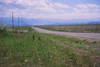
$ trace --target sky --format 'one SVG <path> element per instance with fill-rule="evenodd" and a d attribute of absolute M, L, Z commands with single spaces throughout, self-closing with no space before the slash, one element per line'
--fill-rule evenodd
<path fill-rule="evenodd" d="M 59 19 L 63 20 L 76 19 L 92 19 L 90 20 L 94 19 L 96 20 L 100 19 L 100 0 L 0 0 L 0 17 L 11 17 L 12 12 L 14 12 L 14 17 L 28 18 L 31 19 Z"/>

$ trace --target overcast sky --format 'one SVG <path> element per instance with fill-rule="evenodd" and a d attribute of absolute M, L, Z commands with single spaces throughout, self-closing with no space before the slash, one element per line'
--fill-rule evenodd
<path fill-rule="evenodd" d="M 54 19 L 95 19 L 100 18 L 100 0 L 0 0 L 0 17 L 11 17 L 12 10 L 14 13 L 14 17 L 29 18 L 37 19 L 39 18 Z"/>

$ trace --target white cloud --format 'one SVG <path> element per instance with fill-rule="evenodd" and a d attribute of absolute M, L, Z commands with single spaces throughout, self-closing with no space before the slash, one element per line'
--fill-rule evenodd
<path fill-rule="evenodd" d="M 25 0 L 19 0 L 15 2 L 17 3 L 15 4 L 18 4 L 29 7 L 30 6 L 47 6 L 46 2 L 48 1 L 46 0 L 27 0 L 29 1 Z"/>
<path fill-rule="evenodd" d="M 87 9 L 88 7 L 89 6 L 82 4 L 78 4 L 80 5 L 75 5 L 78 7 L 83 9 Z"/>
<path fill-rule="evenodd" d="M 10 9 L 5 11 L 4 13 L 7 13 L 4 15 L 4 17 L 8 17 L 11 16 L 11 13 L 13 11 L 14 12 L 14 17 L 18 17 L 19 16 L 19 17 L 24 17 L 24 18 L 52 18 L 52 19 L 90 19 L 90 18 L 97 18 L 100 17 L 100 12 L 97 13 L 84 13 L 84 12 L 82 13 L 82 12 L 77 12 L 77 11 L 76 12 L 68 13 L 63 10 L 59 10 L 58 13 L 56 12 L 56 13 L 53 13 L 51 12 L 49 13 L 48 12 L 46 13 L 46 10 L 45 13 L 43 13 L 39 11 L 38 12 L 30 8 L 29 9 L 26 9 L 24 10 L 24 9 L 23 10 L 20 10 L 16 8 L 16 9 Z M 57 14 L 56 13 L 57 13 Z"/>
<path fill-rule="evenodd" d="M 29 1 L 25 0 L 0 0 L 0 2 L 7 3 L 14 3 L 21 4 L 25 2 L 31 2 L 35 1 L 40 2 L 49 2 L 51 0 L 27 0 Z"/>
<path fill-rule="evenodd" d="M 100 9 L 93 9 L 94 12 L 100 12 Z"/>
<path fill-rule="evenodd" d="M 58 3 L 54 3 L 54 7 L 63 8 L 71 8 L 69 6 L 64 4 Z"/>
<path fill-rule="evenodd" d="M 83 9 L 73 8 L 74 12 L 78 12 L 83 13 L 90 11 L 87 9 Z"/>
<path fill-rule="evenodd" d="M 67 13 L 63 10 L 58 10 L 59 13 Z"/>
<path fill-rule="evenodd" d="M 86 4 L 90 7 L 95 8 L 99 8 L 99 6 L 95 4 Z"/>
<path fill-rule="evenodd" d="M 40 11 L 38 12 L 42 12 L 42 11 L 47 13 L 48 12 L 52 12 L 50 13 L 57 12 L 56 10 L 50 7 L 44 7 L 46 8 L 42 7 L 44 8 L 35 8 L 33 9 Z"/>
<path fill-rule="evenodd" d="M 61 19 L 78 19 L 83 18 L 81 19 L 87 18 L 85 19 L 92 18 L 96 18 L 100 17 L 100 9 L 96 9 L 98 8 L 98 5 L 94 4 L 85 4 L 87 5 L 83 4 L 80 4 L 73 7 L 66 4 L 58 3 L 53 3 L 49 1 L 51 0 L 27 0 L 29 1 L 25 0 L 0 0 L 0 2 L 7 3 L 11 3 L 21 5 L 27 8 L 23 9 L 13 8 L 11 9 L 10 7 L 10 9 L 6 7 L 4 8 L 3 9 L 1 4 L 0 8 L 5 11 L 1 12 L 0 11 L 0 15 L 4 16 L 5 17 L 11 17 L 11 13 L 13 10 L 14 14 L 14 17 L 18 17 L 19 15 L 19 17 L 30 18 L 46 18 Z M 92 10 L 91 7 L 95 7 L 95 9 L 93 8 Z"/>
<path fill-rule="evenodd" d="M 50 7 L 54 7 L 54 6 L 51 2 L 49 5 Z"/>
<path fill-rule="evenodd" d="M 16 0 L 14 0 L 0 0 L 0 2 L 7 3 L 14 3 L 12 2 Z"/>
<path fill-rule="evenodd" d="M 0 5 L 0 9 L 2 6 L 3 5 Z"/>

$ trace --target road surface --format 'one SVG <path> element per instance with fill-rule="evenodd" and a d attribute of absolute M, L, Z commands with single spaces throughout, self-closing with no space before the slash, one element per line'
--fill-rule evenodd
<path fill-rule="evenodd" d="M 39 28 L 35 27 L 32 27 L 32 28 L 41 33 L 46 33 L 55 34 L 64 35 L 71 36 L 78 37 L 91 38 L 100 39 L 100 33 L 76 33 L 68 32 L 64 32 L 52 31 Z"/>

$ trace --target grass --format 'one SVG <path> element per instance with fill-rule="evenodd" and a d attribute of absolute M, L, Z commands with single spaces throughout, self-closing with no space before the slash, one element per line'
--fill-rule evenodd
<path fill-rule="evenodd" d="M 53 25 L 47 26 L 38 26 L 38 27 L 49 30 L 55 31 L 68 32 L 75 32 L 88 33 L 100 33 L 100 24 L 96 25 L 98 24 L 93 24 L 89 25 L 55 25 L 51 26 Z"/>
<path fill-rule="evenodd" d="M 81 45 L 79 44 L 91 44 L 91 42 L 85 41 L 85 42 L 76 38 L 67 37 L 58 35 L 48 34 L 44 34 L 36 32 L 36 31 L 29 27 L 28 30 L 30 32 L 26 33 L 12 33 L 6 32 L 0 33 L 0 63 L 1 67 L 19 67 L 17 66 L 22 67 L 90 67 L 94 66 L 94 63 L 96 63 L 95 67 L 96 66 L 99 66 L 99 62 L 97 61 L 92 61 L 95 59 L 91 59 L 92 54 L 94 57 L 94 54 L 97 55 L 97 53 L 91 49 Z M 89 51 L 87 52 L 91 52 L 91 55 L 86 55 L 82 54 L 78 51 L 75 50 L 80 50 L 78 49 Z"/>
<path fill-rule="evenodd" d="M 6 31 L 16 33 L 24 33 L 28 32 L 27 28 L 29 27 L 27 26 L 19 27 L 15 26 L 14 29 L 12 27 L 8 27 L 7 26 Z"/>

